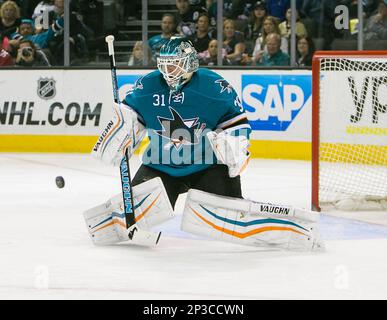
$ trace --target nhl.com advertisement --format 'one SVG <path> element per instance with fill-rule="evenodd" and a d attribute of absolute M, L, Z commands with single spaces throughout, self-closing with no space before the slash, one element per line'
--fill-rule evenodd
<path fill-rule="evenodd" d="M 3 108 L 0 113 L 0 123 L 3 125 L 12 125 L 41 126 L 47 125 L 56 126 L 63 124 L 70 127 L 78 126 L 86 126 L 86 121 L 93 121 L 94 126 L 98 126 L 100 122 L 102 103 L 98 101 L 95 106 L 91 106 L 89 101 L 82 103 L 75 101 L 70 102 L 66 104 L 55 99 L 56 93 L 56 80 L 53 78 L 39 78 L 36 82 L 36 87 L 37 99 L 32 98 L 28 101 L 25 100 L 19 101 L 12 100 L 8 101 L 4 101 Z M 35 114 L 42 112 L 35 107 L 44 104 L 48 104 L 47 112 L 47 116 L 42 119 L 36 119 Z"/>
<path fill-rule="evenodd" d="M 0 135 L 48 135 L 97 136 L 112 116 L 112 105 L 113 95 L 109 70 L 3 70 L 0 85 L 1 94 L 0 101 Z M 232 85 L 241 98 L 243 107 L 247 113 L 252 129 L 252 140 L 273 140 L 310 142 L 311 118 L 311 71 L 305 70 L 215 70 Z M 118 75 L 118 82 L 120 99 L 124 98 L 131 89 L 138 78 L 146 74 L 149 70 L 119 70 Z M 22 76 L 14 75 L 20 71 Z"/>
<path fill-rule="evenodd" d="M 0 85 L 1 94 L 0 103 L 0 134 L 47 135 L 97 135 L 111 114 L 111 107 L 107 103 L 112 93 L 109 89 L 109 81 L 104 81 L 105 85 L 101 85 L 92 78 L 95 71 L 87 70 L 82 71 L 62 70 L 13 70 L 11 71 L 2 71 L 3 76 Z M 17 72 L 22 72 L 23 76 L 17 76 Z"/>

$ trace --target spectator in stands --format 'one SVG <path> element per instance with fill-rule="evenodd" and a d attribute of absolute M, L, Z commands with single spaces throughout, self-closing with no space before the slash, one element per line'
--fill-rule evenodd
<path fill-rule="evenodd" d="M 120 22 L 132 21 L 137 19 L 141 20 L 141 0 L 115 0 L 115 5 L 118 16 L 118 20 L 122 21 Z"/>
<path fill-rule="evenodd" d="M 32 19 L 36 19 L 38 17 L 42 16 L 45 11 L 49 13 L 56 10 L 55 9 L 54 0 L 42 0 L 35 8 L 32 17 Z"/>
<path fill-rule="evenodd" d="M 252 9 L 253 5 L 257 0 L 223 0 L 223 18 L 228 19 L 236 20 L 237 23 L 239 19 L 240 20 L 247 20 L 249 16 Z M 217 0 L 207 1 L 207 7 L 211 22 L 211 25 L 215 25 L 217 18 Z"/>
<path fill-rule="evenodd" d="M 218 49 L 217 45 L 218 41 L 214 39 L 209 42 L 209 44 L 208 49 L 205 51 L 198 54 L 199 60 L 200 65 L 214 66 L 217 65 L 217 55 Z M 226 50 L 222 47 L 222 64 L 225 65 L 231 65 L 231 61 L 226 58 L 227 54 Z"/>
<path fill-rule="evenodd" d="M 6 1 L 1 5 L 0 12 L 0 33 L 4 37 L 10 38 L 11 34 L 13 34 L 17 29 L 20 24 L 20 10 L 16 3 L 12 1 Z"/>
<path fill-rule="evenodd" d="M 232 19 L 236 18 L 233 11 L 233 6 L 236 1 L 234 0 L 224 0 L 223 3 L 223 18 L 228 19 Z M 209 17 L 210 17 L 210 24 L 211 26 L 215 26 L 217 21 L 217 1 L 215 0 L 213 1 L 209 1 L 208 5 L 207 5 Z"/>
<path fill-rule="evenodd" d="M 376 14 L 370 17 L 368 21 L 364 30 L 364 40 L 387 40 L 387 0 L 380 0 Z"/>
<path fill-rule="evenodd" d="M 258 0 L 223 0 L 223 17 L 227 19 L 238 20 L 247 20 L 253 8 L 254 3 Z M 213 1 L 206 1 L 211 3 L 207 6 L 208 10 L 211 14 L 216 20 L 217 12 L 217 1 L 215 0 Z"/>
<path fill-rule="evenodd" d="M 72 1 L 70 3 L 70 61 L 71 65 L 81 64 L 89 60 L 89 49 L 88 44 L 91 39 L 93 41 L 94 33 L 83 21 L 83 17 L 77 10 L 76 3 Z M 64 59 L 63 48 L 64 44 L 63 29 L 57 32 L 49 44 L 49 48 L 55 61 L 55 65 L 63 65 Z M 57 22 L 63 16 L 64 10 L 64 0 L 54 0 L 56 14 L 54 18 Z"/>
<path fill-rule="evenodd" d="M 253 9 L 254 4 L 258 0 L 237 0 L 232 2 L 232 9 L 230 18 L 234 20 L 235 24 L 236 30 L 243 32 L 246 35 L 248 32 L 248 26 L 249 18 Z"/>
<path fill-rule="evenodd" d="M 137 66 L 142 67 L 143 65 L 143 42 L 141 41 L 137 41 L 134 46 L 132 52 L 132 53 L 129 59 L 128 66 Z M 148 52 L 148 57 L 150 53 L 151 52 Z M 148 46 L 147 49 L 149 49 Z"/>
<path fill-rule="evenodd" d="M 206 8 L 196 7 L 191 7 L 189 0 L 176 0 L 176 6 L 178 11 L 177 16 L 177 30 L 180 34 L 182 36 L 188 37 L 192 36 L 195 32 L 196 28 L 196 24 L 201 13 L 206 12 Z"/>
<path fill-rule="evenodd" d="M 11 56 L 3 47 L 3 39 L 0 33 L 0 67 L 2 67 L 13 66 L 14 62 L 12 57 Z"/>
<path fill-rule="evenodd" d="M 296 61 L 297 66 L 301 67 L 310 66 L 312 65 L 312 60 L 315 49 L 314 43 L 311 37 L 304 35 L 305 36 L 298 37 L 297 40 Z"/>
<path fill-rule="evenodd" d="M 290 58 L 288 54 L 284 53 L 280 48 L 281 42 L 281 36 L 277 33 L 270 33 L 267 37 L 266 41 L 267 47 L 267 52 L 262 52 L 259 56 L 256 63 L 257 66 L 289 66 L 290 62 Z"/>
<path fill-rule="evenodd" d="M 189 0 L 191 6 L 201 7 L 205 7 L 207 6 L 207 2 L 208 2 L 210 1 L 202 0 Z"/>
<path fill-rule="evenodd" d="M 280 35 L 285 38 L 289 39 L 291 35 L 291 9 L 289 8 L 286 12 L 286 20 L 284 21 L 279 24 Z M 305 36 L 307 35 L 307 31 L 303 23 L 299 21 L 299 15 L 297 11 L 296 12 L 296 30 L 295 28 L 296 36 L 299 37 Z"/>
<path fill-rule="evenodd" d="M 365 17 L 368 18 L 377 11 L 378 6 L 379 2 L 379 0 L 363 0 L 363 10 L 365 14 Z M 357 1 L 355 0 L 347 0 L 350 1 Z"/>
<path fill-rule="evenodd" d="M 48 47 L 48 42 L 54 37 L 55 33 L 63 29 L 64 22 L 62 17 L 55 21 L 52 25 L 47 31 L 35 34 L 34 21 L 30 19 L 22 19 L 18 31 L 11 35 L 12 41 L 11 45 L 15 46 L 20 45 L 19 41 L 23 39 L 31 40 L 39 49 L 44 49 Z"/>
<path fill-rule="evenodd" d="M 252 12 L 251 11 L 248 27 L 248 34 L 246 35 L 246 39 L 250 41 L 254 44 L 255 44 L 256 39 L 261 36 L 262 36 L 263 28 L 263 23 L 264 19 L 267 15 L 266 6 L 266 2 L 262 0 L 258 1 L 254 4 Z"/>
<path fill-rule="evenodd" d="M 244 35 L 240 32 L 235 30 L 235 25 L 234 21 L 230 19 L 225 19 L 223 26 L 224 40 L 224 44 L 227 53 L 226 58 L 231 61 L 232 65 L 236 65 L 240 64 L 242 58 L 242 54 L 244 53 L 246 47 L 244 41 Z"/>
<path fill-rule="evenodd" d="M 312 37 L 316 37 L 324 39 L 323 40 L 322 50 L 331 50 L 331 44 L 335 36 L 338 32 L 334 25 L 335 17 L 334 11 L 337 5 L 337 0 L 303 0 L 302 7 L 302 13 L 305 17 L 303 21 L 305 23 L 307 23 L 307 27 L 308 35 Z"/>
<path fill-rule="evenodd" d="M 252 55 L 252 61 L 254 62 L 256 61 L 262 56 L 263 52 L 267 52 L 267 36 L 271 33 L 277 33 L 280 37 L 280 48 L 284 53 L 288 53 L 288 42 L 286 38 L 280 36 L 280 33 L 278 25 L 278 20 L 271 16 L 267 16 L 264 20 L 263 25 L 263 31 L 262 36 L 258 37 L 256 41 L 254 49 Z"/>
<path fill-rule="evenodd" d="M 228 19 L 234 20 L 234 26 L 235 30 L 245 33 L 247 33 L 247 18 L 249 10 L 244 8 L 250 8 L 255 0 L 223 0 L 223 11 L 222 9 L 223 20 Z M 210 19 L 210 25 L 215 27 L 217 23 L 217 11 L 218 5 L 216 0 L 212 1 L 208 1 L 207 8 L 208 8 L 208 12 Z"/>
<path fill-rule="evenodd" d="M 79 0 L 79 5 L 76 11 L 82 15 L 82 22 L 88 27 L 93 30 L 95 37 L 101 36 L 104 38 L 106 30 L 104 30 L 104 24 L 102 23 L 103 19 L 103 15 L 104 7 L 103 1 L 97 0 Z M 129 0 L 130 6 L 136 6 L 136 1 L 133 2 Z M 141 12 L 139 10 L 134 12 Z"/>
<path fill-rule="evenodd" d="M 85 18 L 82 14 L 80 10 L 86 11 L 90 11 L 92 8 L 92 6 L 79 6 L 86 0 L 70 0 L 70 36 L 74 38 L 79 34 L 88 40 L 94 36 L 95 32 L 84 22 Z M 54 0 L 56 14 L 53 18 L 53 20 L 59 19 L 59 17 L 63 16 L 64 10 L 64 0 Z M 94 2 L 93 0 L 87 0 L 90 4 Z"/>
<path fill-rule="evenodd" d="M 285 20 L 285 15 L 286 11 L 290 6 L 290 0 L 267 0 L 267 4 L 268 14 L 276 18 L 281 22 Z"/>
<path fill-rule="evenodd" d="M 35 46 L 33 42 L 29 40 L 24 39 L 20 41 L 18 51 L 17 49 L 16 64 L 18 66 L 28 67 L 43 66 L 51 66 L 44 52 L 40 50 Z"/>
<path fill-rule="evenodd" d="M 349 18 L 352 19 L 358 18 L 358 0 L 337 0 L 337 5 L 343 5 L 347 7 L 349 12 Z M 370 15 L 374 14 L 377 9 L 379 1 L 380 0 L 362 0 L 363 6 L 363 10 L 364 18 L 366 19 L 370 17 Z"/>
<path fill-rule="evenodd" d="M 165 13 L 162 17 L 161 24 L 161 28 L 162 34 L 151 37 L 148 41 L 148 44 L 151 51 L 152 59 L 153 62 L 155 63 L 161 47 L 166 43 L 167 43 L 172 36 L 176 35 L 176 19 L 174 15 L 169 13 Z"/>
<path fill-rule="evenodd" d="M 211 39 L 215 38 L 216 36 L 215 30 L 211 29 L 210 30 L 209 17 L 206 13 L 202 13 L 199 17 L 197 24 L 197 29 L 194 35 L 190 37 L 189 38 L 193 44 L 197 52 L 199 53 L 207 50 Z"/>
<path fill-rule="evenodd" d="M 286 18 L 286 12 L 290 7 L 290 0 L 267 0 L 267 6 L 268 14 L 276 18 L 281 22 L 285 20 Z M 298 10 L 301 6 L 302 0 L 296 0 L 296 7 Z M 315 0 L 319 2 L 326 0 Z"/>
<path fill-rule="evenodd" d="M 233 17 L 238 20 L 248 20 L 253 10 L 254 6 L 257 1 L 258 0 L 237 0 L 239 1 L 234 1 L 233 9 L 233 13 L 234 11 Z"/>
<path fill-rule="evenodd" d="M 18 6 L 20 13 L 20 17 L 31 17 L 32 15 L 32 10 L 28 10 L 28 7 L 32 1 L 32 6 L 34 6 L 35 7 L 38 2 L 43 1 L 41 0 L 10 0 L 13 2 Z M 0 0 L 0 6 L 4 3 L 8 1 L 9 0 Z M 36 3 L 33 2 L 35 1 Z"/>

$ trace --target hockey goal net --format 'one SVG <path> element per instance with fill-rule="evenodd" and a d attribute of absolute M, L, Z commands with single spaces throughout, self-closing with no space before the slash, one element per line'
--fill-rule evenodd
<path fill-rule="evenodd" d="M 334 208 L 341 210 L 364 210 L 381 209 L 387 210 L 387 51 L 343 51 L 335 52 L 316 52 L 313 62 L 313 105 L 312 136 L 312 205 L 315 210 Z"/>

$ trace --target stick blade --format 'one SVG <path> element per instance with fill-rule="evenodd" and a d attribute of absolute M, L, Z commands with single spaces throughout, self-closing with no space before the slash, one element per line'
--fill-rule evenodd
<path fill-rule="evenodd" d="M 130 242 L 137 245 L 146 246 L 153 246 L 157 245 L 161 235 L 161 232 L 156 233 L 140 229 L 139 230 L 138 226 L 135 224 L 128 228 L 128 236 L 130 240 Z"/>

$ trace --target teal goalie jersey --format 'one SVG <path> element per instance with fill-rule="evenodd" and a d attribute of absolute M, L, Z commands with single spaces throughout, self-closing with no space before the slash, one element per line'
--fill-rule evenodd
<path fill-rule="evenodd" d="M 232 86 L 218 74 L 207 69 L 199 69 L 185 85 L 178 92 L 172 92 L 158 70 L 150 73 L 137 80 L 133 90 L 128 93 L 123 102 L 136 111 L 139 120 L 147 129 L 150 142 L 142 158 L 143 164 L 173 176 L 186 176 L 205 169 L 218 162 L 206 136 L 207 131 L 228 130 L 232 134 L 249 136 L 251 129 L 239 98 Z"/>

